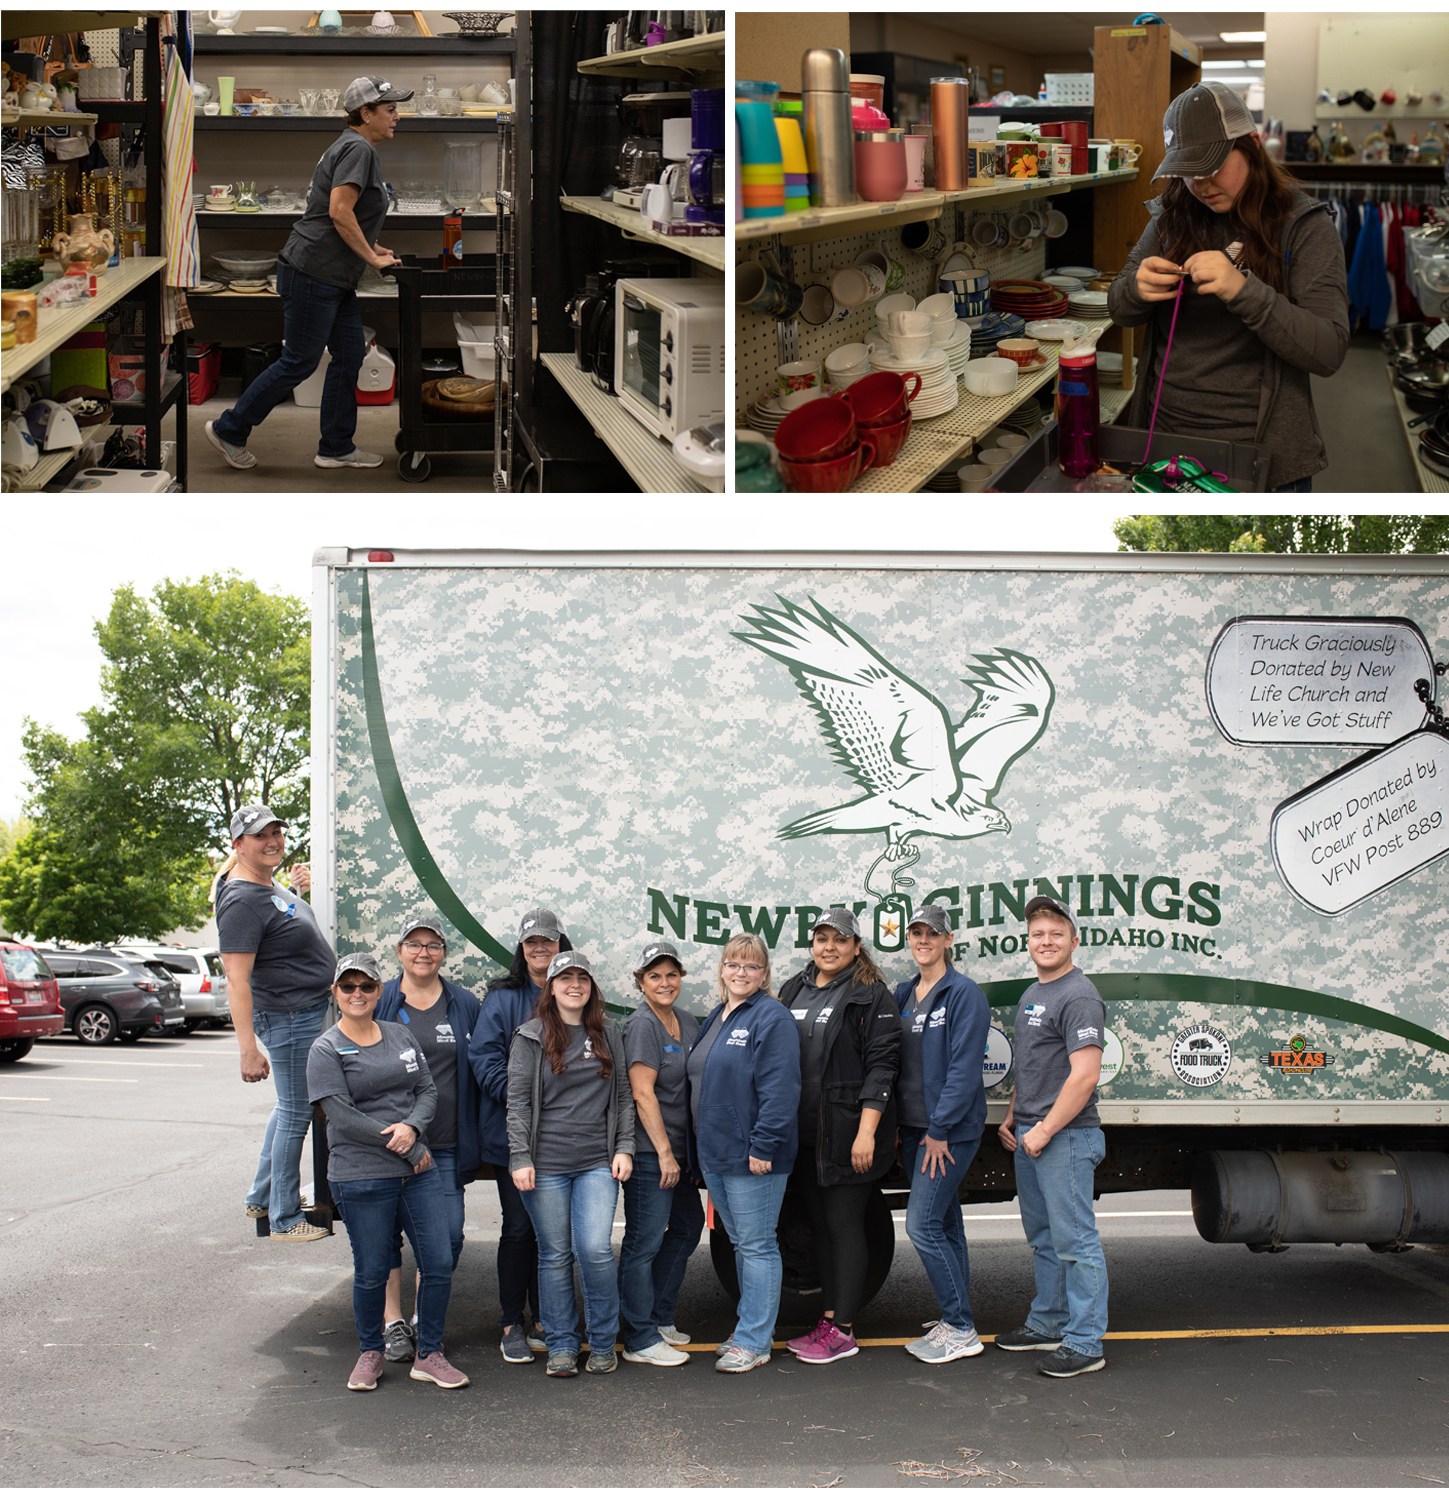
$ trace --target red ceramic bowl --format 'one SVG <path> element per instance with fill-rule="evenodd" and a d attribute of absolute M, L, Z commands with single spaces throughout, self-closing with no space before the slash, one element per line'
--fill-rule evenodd
<path fill-rule="evenodd" d="M 856 419 L 852 408 L 843 398 L 823 397 L 810 402 L 786 415 L 775 431 L 773 440 L 782 459 L 798 463 L 818 463 L 839 458 L 853 450 L 857 440 Z"/>
<path fill-rule="evenodd" d="M 853 383 L 844 395 L 853 410 L 857 422 L 863 427 L 874 427 L 899 422 L 907 415 L 910 401 L 914 400 L 921 387 L 921 377 L 913 371 L 905 378 L 893 371 L 876 371 Z M 914 388 L 908 389 L 906 380 L 915 381 Z"/>
<path fill-rule="evenodd" d="M 857 446 L 843 456 L 824 462 L 807 463 L 793 462 L 781 455 L 780 468 L 790 489 L 795 492 L 842 492 L 848 489 L 865 469 L 874 462 L 876 451 L 875 443 L 870 439 L 862 439 Z"/>
<path fill-rule="evenodd" d="M 887 467 L 894 462 L 907 438 L 911 427 L 912 415 L 908 412 L 904 421 L 892 425 L 874 426 L 869 429 L 869 437 L 876 447 L 871 467 Z"/>

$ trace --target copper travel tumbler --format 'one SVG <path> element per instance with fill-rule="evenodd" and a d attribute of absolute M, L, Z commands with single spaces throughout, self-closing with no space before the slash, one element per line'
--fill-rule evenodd
<path fill-rule="evenodd" d="M 956 76 L 931 79 L 931 100 L 936 182 L 935 187 L 941 191 L 962 191 L 969 187 L 967 155 L 970 81 Z"/>

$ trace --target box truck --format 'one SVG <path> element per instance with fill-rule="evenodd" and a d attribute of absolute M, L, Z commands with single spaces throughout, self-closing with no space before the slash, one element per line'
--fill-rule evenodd
<path fill-rule="evenodd" d="M 982 1065 L 991 1118 L 962 1201 L 1010 1200 L 1014 1173 L 994 1134 L 1012 1090 L 1014 1005 L 1031 978 L 1022 911 L 1037 893 L 1067 902 L 1080 928 L 1077 962 L 1103 995 L 1109 1018 L 1099 1097 L 1107 1143 L 1098 1192 L 1187 1187 L 1202 1236 L 1267 1252 L 1314 1240 L 1392 1250 L 1449 1239 L 1449 909 L 1449 747 L 1437 701 L 1449 565 L 1441 556 L 754 554 L 419 552 L 324 548 L 314 559 L 314 901 L 338 946 L 388 957 L 403 913 L 428 905 L 450 925 L 450 975 L 478 987 L 511 958 L 520 914 L 541 903 L 557 910 L 620 1011 L 636 1002 L 630 967 L 645 940 L 666 937 L 685 955 L 685 1002 L 702 1015 L 714 1004 L 718 952 L 732 932 L 758 932 L 771 947 L 776 984 L 806 963 L 813 921 L 834 903 L 852 906 L 890 978 L 912 974 L 904 933 L 914 908 L 937 901 L 955 916 L 954 964 L 983 986 L 995 1017 Z M 781 1225 L 788 1295 L 810 1290 L 809 1240 L 788 1201 Z M 872 1292 L 890 1267 L 895 1178 L 872 1209 Z M 733 1256 L 714 1230 L 715 1266 L 732 1282 Z"/>

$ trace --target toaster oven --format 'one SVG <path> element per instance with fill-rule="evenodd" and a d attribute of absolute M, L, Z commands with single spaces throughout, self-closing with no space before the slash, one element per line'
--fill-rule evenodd
<path fill-rule="evenodd" d="M 622 405 L 655 435 L 672 441 L 680 432 L 725 419 L 725 299 L 723 279 L 620 279 L 615 285 L 616 307 L 614 348 L 615 390 Z"/>

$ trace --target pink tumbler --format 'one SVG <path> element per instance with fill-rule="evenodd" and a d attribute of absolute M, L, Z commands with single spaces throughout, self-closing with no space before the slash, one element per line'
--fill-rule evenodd
<path fill-rule="evenodd" d="M 904 130 L 855 131 L 854 155 L 856 190 L 860 197 L 869 201 L 896 201 L 906 193 L 908 177 Z"/>

